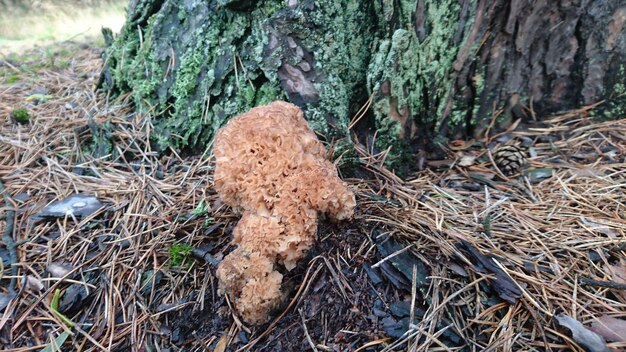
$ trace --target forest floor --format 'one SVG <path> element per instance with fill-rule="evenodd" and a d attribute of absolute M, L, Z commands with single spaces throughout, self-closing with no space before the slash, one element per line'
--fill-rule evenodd
<path fill-rule="evenodd" d="M 445 160 L 425 160 L 425 168 L 402 179 L 380 165 L 385 155 L 373 155 L 359 145 L 365 178 L 345 178 L 358 197 L 355 219 L 337 224 L 321 223 L 318 242 L 307 258 L 285 277 L 286 300 L 269 324 L 248 327 L 235 316 L 229 302 L 218 294 L 214 267 L 229 249 L 230 233 L 238 217 L 218 199 L 212 187 L 213 160 L 210 151 L 194 156 L 182 156 L 172 151 L 160 156 L 149 147 L 150 117 L 134 112 L 126 95 L 113 100 L 96 90 L 101 64 L 99 47 L 69 43 L 0 60 L 0 178 L 4 187 L 0 219 L 2 238 L 0 269 L 0 349 L 7 351 L 244 351 L 504 351 L 617 350 L 626 348 L 626 135 L 626 119 L 604 122 L 589 118 L 590 107 L 542 119 L 544 123 L 514 128 L 478 141 L 452 143 Z M 494 155 L 501 144 L 523 145 L 528 162 L 519 173 L 506 177 L 494 165 Z"/>

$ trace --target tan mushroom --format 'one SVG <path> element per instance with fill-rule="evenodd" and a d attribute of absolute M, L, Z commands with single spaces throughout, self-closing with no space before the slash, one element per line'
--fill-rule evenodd
<path fill-rule="evenodd" d="M 217 270 L 221 293 L 231 295 L 238 311 L 246 322 L 256 324 L 266 322 L 271 312 L 280 305 L 282 276 L 276 269 L 276 263 L 282 264 L 288 270 L 292 270 L 313 244 L 316 238 L 318 213 L 324 213 L 334 220 L 348 219 L 352 216 L 356 204 L 354 195 L 338 176 L 335 166 L 326 159 L 327 155 L 325 148 L 308 125 L 300 108 L 285 102 L 277 101 L 264 106 L 260 106 L 234 118 L 216 134 L 214 153 L 216 158 L 215 187 L 222 200 L 243 215 L 233 231 L 233 242 L 239 247 L 223 259 Z"/>

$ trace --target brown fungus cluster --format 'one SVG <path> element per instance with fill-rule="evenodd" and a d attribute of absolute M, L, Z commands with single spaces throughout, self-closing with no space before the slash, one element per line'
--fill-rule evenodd
<path fill-rule="evenodd" d="M 316 238 L 318 214 L 325 213 L 333 220 L 341 220 L 351 217 L 356 204 L 354 195 L 338 176 L 335 166 L 326 159 L 326 151 L 306 122 L 300 108 L 285 102 L 277 101 L 264 106 L 260 106 L 234 118 L 224 127 L 218 131 L 214 144 L 214 152 L 216 159 L 215 188 L 223 201 L 243 214 L 233 231 L 233 242 L 239 246 L 223 259 L 217 270 L 221 293 L 230 295 L 235 301 L 236 308 L 245 321 L 254 324 L 266 322 L 270 313 L 280 304 L 282 276 L 276 269 L 277 262 L 290 271 L 313 244 Z"/>

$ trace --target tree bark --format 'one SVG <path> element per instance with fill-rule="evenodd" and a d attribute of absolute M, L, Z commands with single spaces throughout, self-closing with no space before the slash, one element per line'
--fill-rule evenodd
<path fill-rule="evenodd" d="M 137 106 L 155 116 L 153 137 L 158 147 L 187 147 L 203 149 L 209 143 L 215 132 L 227 119 L 252 107 L 278 99 L 288 100 L 302 107 L 310 124 L 325 138 L 345 141 L 349 139 L 348 125 L 351 114 L 367 95 L 365 78 L 376 30 L 373 4 L 364 2 L 323 0 L 290 1 L 276 0 L 255 1 L 237 0 L 206 1 L 202 0 L 172 1 L 143 0 L 130 2 L 126 25 L 107 52 L 107 67 L 104 73 L 105 87 L 116 93 L 131 91 Z"/>
<path fill-rule="evenodd" d="M 489 124 L 495 108 L 505 108 L 504 118 L 528 118 L 530 105 L 540 118 L 552 112 L 574 108 L 606 99 L 613 101 L 602 109 L 607 115 L 624 114 L 624 67 L 626 56 L 626 0 L 615 1 L 489 0 L 439 1 L 416 0 L 405 6 L 394 4 L 380 20 L 394 30 L 387 31 L 388 40 L 381 42 L 375 61 L 378 69 L 370 72 L 370 85 L 376 93 L 376 115 L 381 122 L 387 114 L 403 126 L 397 135 L 413 137 L 424 131 L 457 138 L 480 135 Z"/>
<path fill-rule="evenodd" d="M 131 92 L 138 107 L 154 116 L 153 140 L 161 149 L 167 147 L 205 149 L 216 131 L 227 119 L 254 106 L 278 99 L 286 99 L 302 107 L 309 122 L 327 140 L 340 141 L 339 146 L 348 146 L 351 133 L 348 128 L 351 119 L 371 95 L 373 99 L 371 109 L 353 130 L 358 140 L 371 142 L 381 149 L 392 147 L 390 160 L 407 160 L 402 154 L 446 139 L 480 136 L 489 124 L 496 108 L 504 111 L 497 123 L 504 124 L 513 119 L 529 119 L 531 108 L 539 119 L 550 113 L 606 100 L 597 113 L 604 117 L 623 117 L 626 106 L 626 0 L 337 0 L 238 0 L 186 1 L 139 0 L 130 2 L 126 26 L 107 51 L 107 62 L 103 77 L 105 87 L 115 93 Z"/>

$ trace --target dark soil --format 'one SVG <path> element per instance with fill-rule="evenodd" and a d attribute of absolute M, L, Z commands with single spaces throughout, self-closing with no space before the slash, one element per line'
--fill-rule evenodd
<path fill-rule="evenodd" d="M 324 350 L 339 351 L 353 351 L 366 343 L 385 338 L 389 334 L 384 332 L 395 329 L 403 332 L 407 330 L 406 321 L 397 321 L 408 316 L 408 311 L 394 310 L 396 317 L 392 315 L 391 306 L 410 306 L 410 296 L 396 289 L 371 270 L 369 275 L 363 264 L 374 264 L 381 258 L 375 249 L 365 255 L 364 250 L 356 255 L 360 248 L 370 249 L 372 240 L 356 222 L 341 224 L 321 223 L 317 236 L 323 239 L 310 252 L 306 260 L 290 273 L 286 273 L 283 287 L 289 292 L 279 314 L 286 308 L 306 276 L 307 268 L 312 267 L 311 273 L 316 273 L 306 282 L 307 290 L 299 298 L 296 304 L 253 349 L 259 351 L 303 351 L 312 350 L 311 343 L 321 346 Z M 181 348 L 197 339 L 223 335 L 232 322 L 225 299 L 217 295 L 215 285 L 211 292 L 206 294 L 205 311 L 194 311 L 192 307 L 168 315 L 172 344 Z M 271 327 L 270 323 L 257 327 L 251 327 L 251 334 L 241 330 L 227 351 L 234 351 L 242 347 Z M 383 349 L 379 344 L 362 350 L 373 351 Z M 348 253 L 352 253 L 352 258 L 347 257 Z M 212 275 L 215 269 L 211 268 Z"/>

